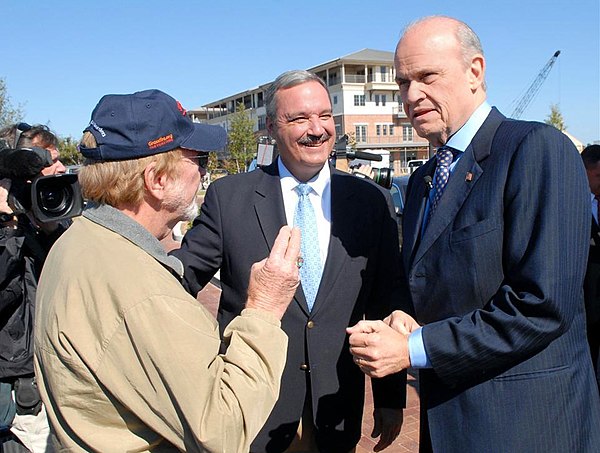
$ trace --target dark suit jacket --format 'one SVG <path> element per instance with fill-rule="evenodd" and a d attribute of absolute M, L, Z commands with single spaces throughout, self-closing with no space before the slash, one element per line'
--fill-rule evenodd
<path fill-rule="evenodd" d="M 421 372 L 422 427 L 429 430 L 434 452 L 597 452 L 600 448 L 600 404 L 587 348 L 582 287 L 589 241 L 589 190 L 581 160 L 570 140 L 553 128 L 543 124 L 507 120 L 494 108 L 453 170 L 443 197 L 421 238 L 420 234 L 427 190 L 422 178 L 434 174 L 434 158 L 415 172 L 409 184 L 403 224 L 404 236 L 403 262 L 416 318 L 423 325 L 423 341 L 433 368 Z"/>
<path fill-rule="evenodd" d="M 282 326 L 290 341 L 279 400 L 265 426 L 253 444 L 251 452 L 279 452 L 285 450 L 293 438 L 302 413 L 307 393 L 312 399 L 313 415 L 318 432 L 317 439 L 322 452 L 348 452 L 360 439 L 364 394 L 364 376 L 351 359 L 345 329 L 363 318 L 380 319 L 389 314 L 392 298 L 398 298 L 400 260 L 396 225 L 390 195 L 375 184 L 332 169 L 331 188 L 331 233 L 328 253 L 318 294 L 312 312 L 308 312 L 304 295 L 300 287 L 282 320 Z M 269 167 L 220 179 L 210 185 L 194 228 L 186 234 L 181 247 L 175 254 L 183 261 L 185 268 L 185 284 L 193 295 L 206 284 L 219 268 L 222 291 L 218 314 L 221 330 L 244 308 L 251 264 L 266 258 L 281 226 L 287 224 L 277 167 L 275 163 Z M 374 383 L 376 405 L 389 407 L 402 407 L 405 396 L 404 375 Z"/>
<path fill-rule="evenodd" d="M 592 215 L 591 237 L 589 253 L 584 285 L 585 306 L 586 310 L 587 332 L 588 342 L 599 389 L 600 389 L 600 288 L 600 228 Z"/>

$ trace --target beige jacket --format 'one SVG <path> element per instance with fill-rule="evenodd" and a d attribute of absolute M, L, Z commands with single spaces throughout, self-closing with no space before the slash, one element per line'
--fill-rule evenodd
<path fill-rule="evenodd" d="M 86 218 L 79 218 L 55 245 L 47 259 L 38 288 L 35 336 L 35 364 L 40 389 L 54 431 L 64 451 L 130 451 L 247 452 L 250 443 L 267 418 L 277 398 L 287 350 L 287 338 L 276 319 L 266 312 L 247 309 L 226 330 L 226 340 L 230 343 L 226 354 L 219 355 L 220 342 L 217 325 L 211 314 L 183 289 L 177 279 L 156 257 L 158 248 L 147 231 L 112 208 L 100 207 L 98 218 L 86 211 Z M 126 231 L 129 240 L 114 231 Z"/>

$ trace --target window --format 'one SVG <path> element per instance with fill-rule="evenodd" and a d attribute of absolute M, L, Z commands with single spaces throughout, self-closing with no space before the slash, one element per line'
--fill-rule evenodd
<path fill-rule="evenodd" d="M 266 115 L 260 115 L 258 118 L 258 130 L 262 130 L 266 129 Z"/>
<path fill-rule="evenodd" d="M 377 94 L 375 96 L 375 105 L 378 106 L 379 106 L 380 100 L 380 96 L 381 95 Z"/>
<path fill-rule="evenodd" d="M 383 82 L 387 82 L 388 80 L 388 68 L 385 66 L 381 66 L 380 69 L 381 77 L 381 81 Z"/>
<path fill-rule="evenodd" d="M 354 95 L 354 106 L 365 106 L 365 95 Z"/>
<path fill-rule="evenodd" d="M 339 83 L 338 75 L 337 71 L 333 72 L 330 72 L 329 75 L 329 86 L 335 85 Z"/>
<path fill-rule="evenodd" d="M 381 95 L 381 98 L 382 106 L 385 106 L 386 104 L 386 95 L 384 94 L 385 95 Z"/>
<path fill-rule="evenodd" d="M 367 126 L 365 125 L 355 125 L 355 129 L 356 141 L 358 143 L 365 143 L 367 140 Z"/>
<path fill-rule="evenodd" d="M 376 129 L 376 134 L 377 136 L 381 136 L 394 135 L 394 125 L 392 124 L 377 124 L 375 125 Z"/>
<path fill-rule="evenodd" d="M 337 95 L 334 95 L 333 98 L 333 104 L 336 105 L 337 105 L 338 99 Z"/>
<path fill-rule="evenodd" d="M 402 125 L 403 131 L 403 141 L 413 141 L 413 130 L 411 125 L 409 124 L 404 124 Z"/>
<path fill-rule="evenodd" d="M 343 135 L 342 132 L 341 124 L 335 124 L 335 129 L 336 135 L 337 137 L 341 137 Z"/>

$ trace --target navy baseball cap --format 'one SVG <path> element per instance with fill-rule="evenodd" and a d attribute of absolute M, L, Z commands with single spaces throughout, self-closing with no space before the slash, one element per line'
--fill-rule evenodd
<path fill-rule="evenodd" d="M 186 111 L 179 102 L 162 91 L 153 89 L 124 95 L 111 94 L 103 96 L 93 111 L 89 125 L 83 132 L 89 131 L 96 138 L 97 148 L 86 148 L 80 145 L 80 152 L 87 158 L 100 161 L 134 159 L 166 152 L 180 147 L 199 152 L 205 152 L 219 150 L 225 146 L 227 138 L 226 132 L 222 127 L 204 124 L 195 123 L 186 115 Z"/>

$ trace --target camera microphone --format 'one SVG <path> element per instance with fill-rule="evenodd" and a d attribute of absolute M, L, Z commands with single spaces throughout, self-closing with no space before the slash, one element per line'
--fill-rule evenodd
<path fill-rule="evenodd" d="M 45 149 L 34 147 L 33 148 L 7 149 L 0 150 L 0 177 L 12 179 L 32 179 L 40 173 L 42 169 L 53 164 L 51 154 Z"/>
<path fill-rule="evenodd" d="M 433 188 L 432 179 L 433 178 L 429 175 L 427 175 L 423 177 L 423 180 L 426 186 L 428 192 Z"/>
<path fill-rule="evenodd" d="M 367 152 L 355 151 L 352 152 L 347 152 L 346 157 L 349 159 L 355 159 L 355 158 L 364 160 L 373 161 L 382 161 L 382 155 Z"/>

